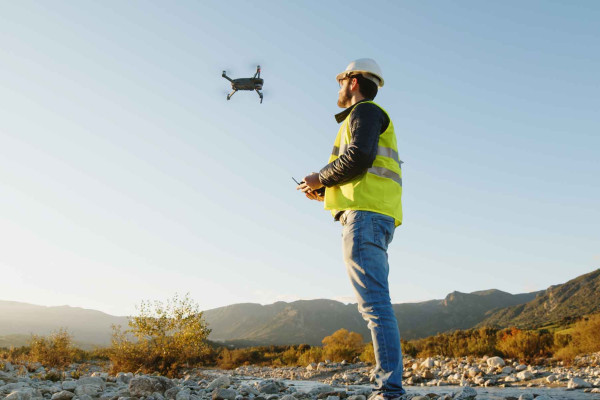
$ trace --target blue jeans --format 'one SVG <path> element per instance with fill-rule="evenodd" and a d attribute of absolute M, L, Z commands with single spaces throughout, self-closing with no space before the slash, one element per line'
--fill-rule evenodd
<path fill-rule="evenodd" d="M 405 393 L 402 384 L 403 365 L 398 324 L 392 308 L 391 300 L 389 295 L 388 278 L 389 269 L 387 249 L 393 237 L 395 226 L 393 218 L 382 214 L 368 211 L 357 211 L 353 210 L 346 213 L 341 220 L 343 226 L 342 239 L 343 257 L 358 303 L 358 310 L 366 321 L 371 332 L 374 349 L 376 364 L 374 374 L 376 384 L 375 392 L 389 398 L 399 396 Z"/>

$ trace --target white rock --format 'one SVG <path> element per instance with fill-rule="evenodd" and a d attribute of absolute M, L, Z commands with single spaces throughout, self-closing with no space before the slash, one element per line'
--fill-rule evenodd
<path fill-rule="evenodd" d="M 506 375 L 513 373 L 514 371 L 513 367 L 509 366 L 505 366 L 507 367 L 502 368 L 501 373 L 504 374 L 508 374 Z"/>
<path fill-rule="evenodd" d="M 567 388 L 571 389 L 586 388 L 590 388 L 592 387 L 591 383 L 588 382 L 582 379 L 577 378 L 573 378 L 567 383 Z"/>
<path fill-rule="evenodd" d="M 527 369 L 527 365 L 521 364 L 519 366 L 518 364 L 515 368 L 516 371 L 519 372 Z"/>
<path fill-rule="evenodd" d="M 420 368 L 433 368 L 435 365 L 434 360 L 430 358 L 425 359 L 420 365 Z"/>
<path fill-rule="evenodd" d="M 547 375 L 546 380 L 548 383 L 552 383 L 558 380 L 558 376 L 556 374 L 552 374 L 548 376 Z"/>
<path fill-rule="evenodd" d="M 516 376 L 519 380 L 524 381 L 526 381 L 531 379 L 535 376 L 529 371 L 523 370 L 525 371 L 518 372 Z"/>
<path fill-rule="evenodd" d="M 206 388 L 209 391 L 215 390 L 213 389 L 217 388 L 224 388 L 228 387 L 231 383 L 231 382 L 228 376 L 220 376 L 212 381 Z"/>
<path fill-rule="evenodd" d="M 486 360 L 487 365 L 491 367 L 500 367 L 505 366 L 505 361 L 500 357 L 491 357 Z"/>

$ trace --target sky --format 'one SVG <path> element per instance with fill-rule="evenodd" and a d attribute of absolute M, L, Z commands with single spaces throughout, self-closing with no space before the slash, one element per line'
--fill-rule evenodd
<path fill-rule="evenodd" d="M 397 228 L 389 249 L 391 298 L 395 304 L 440 299 L 452 291 L 469 292 L 494 288 L 515 294 L 542 290 L 600 267 L 600 44 L 600 3 L 595 1 L 375 1 L 367 3 L 359 1 L 33 1 L 0 1 L 0 300 L 90 308 L 116 315 L 132 315 L 143 300 L 165 300 L 186 293 L 204 310 L 236 303 L 261 303 L 326 298 L 355 303 L 341 255 L 341 227 L 319 203 L 305 199 L 292 182 L 325 166 L 338 128 L 333 116 L 338 112 L 336 75 L 354 59 L 368 57 L 378 61 L 386 83 L 375 99 L 393 118 L 403 170 L 403 224 Z M 264 80 L 264 102 L 253 92 L 238 92 L 227 102 L 230 84 L 220 76 L 224 69 L 233 78 L 252 76 L 260 63 Z"/>

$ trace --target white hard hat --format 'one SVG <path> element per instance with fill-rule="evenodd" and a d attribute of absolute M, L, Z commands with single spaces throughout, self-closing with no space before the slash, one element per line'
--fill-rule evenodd
<path fill-rule="evenodd" d="M 346 70 L 336 76 L 337 81 L 351 75 L 360 73 L 362 75 L 366 78 L 374 82 L 380 89 L 384 84 L 384 80 L 382 74 L 381 69 L 377 63 L 373 59 L 367 58 L 363 58 L 352 61 L 347 67 Z"/>

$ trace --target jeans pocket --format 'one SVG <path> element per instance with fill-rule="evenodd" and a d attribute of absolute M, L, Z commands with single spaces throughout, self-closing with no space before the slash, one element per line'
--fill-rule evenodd
<path fill-rule="evenodd" d="M 393 218 L 388 216 L 382 215 L 377 215 L 372 218 L 373 231 L 374 237 L 374 242 L 383 249 L 387 249 L 388 245 L 392 242 L 395 226 L 395 222 Z"/>

